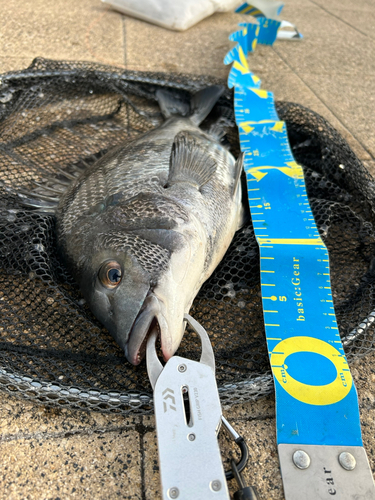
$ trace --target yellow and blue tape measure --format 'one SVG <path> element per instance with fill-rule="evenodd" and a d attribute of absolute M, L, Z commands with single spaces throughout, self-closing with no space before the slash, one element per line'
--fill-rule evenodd
<path fill-rule="evenodd" d="M 341 341 L 336 319 L 330 281 L 329 255 L 315 222 L 307 196 L 302 168 L 295 162 L 289 143 L 285 123 L 279 120 L 274 104 L 273 93 L 260 88 L 261 80 L 250 71 L 247 62 L 247 53 L 253 51 L 257 43 L 271 44 L 276 40 L 277 22 L 263 18 L 260 25 L 241 23 L 241 29 L 229 37 L 238 44 L 224 58 L 224 64 L 232 64 L 227 85 L 234 88 L 234 110 L 239 133 L 241 151 L 245 154 L 244 165 L 247 181 L 249 203 L 254 231 L 260 250 L 260 265 L 262 300 L 267 343 L 274 380 L 276 397 L 277 438 L 286 498 L 329 498 L 337 492 L 333 478 L 329 477 L 332 485 L 319 493 L 315 484 L 319 475 L 324 486 L 327 479 L 322 472 L 339 467 L 335 480 L 345 468 L 338 458 L 333 466 L 306 459 L 307 467 L 298 465 L 298 460 L 309 453 L 318 456 L 317 445 L 328 457 L 333 445 L 338 453 L 347 453 L 359 463 L 367 461 L 362 442 L 357 394 Z M 309 489 L 301 497 L 301 489 L 295 486 L 294 469 L 304 470 L 310 468 L 311 473 Z M 340 498 L 351 498 L 350 487 L 356 492 L 363 486 L 350 485 L 342 488 Z M 365 498 L 375 498 L 372 476 L 367 464 L 367 477 L 372 496 Z M 281 444 L 292 453 L 300 453 L 299 458 L 287 460 Z M 344 478 L 339 480 L 341 486 L 348 481 Z"/>

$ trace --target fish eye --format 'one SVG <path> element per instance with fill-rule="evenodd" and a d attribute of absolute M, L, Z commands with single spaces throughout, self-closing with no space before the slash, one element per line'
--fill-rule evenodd
<path fill-rule="evenodd" d="M 122 278 L 122 274 L 121 265 L 116 261 L 108 261 L 103 264 L 99 270 L 98 276 L 100 281 L 106 288 L 113 289 L 117 287 L 120 283 Z"/>

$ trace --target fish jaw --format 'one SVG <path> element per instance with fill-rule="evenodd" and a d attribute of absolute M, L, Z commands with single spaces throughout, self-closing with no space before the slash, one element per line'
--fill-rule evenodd
<path fill-rule="evenodd" d="M 199 221 L 192 217 L 189 225 L 185 225 L 184 245 L 171 254 L 168 268 L 159 277 L 157 285 L 148 295 L 140 312 L 133 325 L 125 350 L 126 357 L 131 363 L 136 365 L 140 363 L 144 357 L 147 338 L 156 322 L 160 335 L 161 346 L 164 361 L 168 361 L 174 354 L 180 345 L 185 329 L 184 315 L 188 312 L 205 276 L 203 271 L 205 259 L 206 240 Z"/>
<path fill-rule="evenodd" d="M 145 354 L 146 343 L 148 335 L 155 323 L 160 312 L 160 306 L 158 300 L 152 292 L 149 292 L 129 334 L 128 340 L 124 348 L 125 355 L 129 362 L 137 366 L 142 360 Z"/>
<path fill-rule="evenodd" d="M 143 306 L 135 321 L 130 333 L 128 341 L 124 349 L 125 355 L 130 363 L 137 365 L 141 362 L 145 355 L 147 339 L 152 330 L 157 327 L 159 333 L 164 361 L 167 362 L 173 355 L 177 349 L 180 343 L 184 333 L 185 325 L 183 320 L 185 308 L 178 307 L 179 311 L 174 308 L 168 307 L 151 291 L 146 298 Z"/>
<path fill-rule="evenodd" d="M 158 309 L 156 317 L 160 333 L 161 347 L 164 361 L 168 361 L 176 352 L 184 335 L 185 327 L 184 315 L 189 312 L 194 299 L 206 277 L 204 272 L 206 245 L 206 239 L 199 222 L 192 216 L 185 244 L 179 251 L 172 253 L 168 270 L 161 275 L 157 285 L 153 291 L 158 303 Z"/>

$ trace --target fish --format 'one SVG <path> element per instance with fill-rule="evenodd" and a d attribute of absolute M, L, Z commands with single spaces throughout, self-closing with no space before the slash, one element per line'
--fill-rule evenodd
<path fill-rule="evenodd" d="M 222 86 L 211 86 L 198 91 L 191 99 L 188 109 L 170 91 L 160 88 L 155 94 L 164 118 L 164 123 L 133 140 L 112 149 L 84 171 L 61 193 L 41 197 L 34 205 L 48 212 L 52 207 L 56 220 L 57 247 L 64 262 L 76 280 L 85 299 L 93 314 L 108 330 L 133 365 L 138 365 L 144 358 L 148 336 L 157 327 L 164 361 L 168 360 L 178 349 L 185 330 L 184 315 L 188 313 L 199 290 L 223 258 L 237 230 L 242 226 L 244 218 L 240 178 L 243 170 L 243 155 L 236 160 L 220 140 L 220 134 L 201 129 L 200 125 L 212 110 L 224 90 Z"/>

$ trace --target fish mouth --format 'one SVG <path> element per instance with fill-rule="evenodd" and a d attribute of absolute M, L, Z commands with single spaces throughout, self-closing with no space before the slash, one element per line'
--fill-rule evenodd
<path fill-rule="evenodd" d="M 134 365 L 140 364 L 145 355 L 146 351 L 147 341 L 152 331 L 157 327 L 158 337 L 161 337 L 161 330 L 159 321 L 161 314 L 161 310 L 158 298 L 154 294 L 150 289 L 145 300 L 138 314 L 130 331 L 128 341 L 124 349 L 126 358 Z M 163 352 L 163 356 L 166 362 L 166 357 Z"/>

